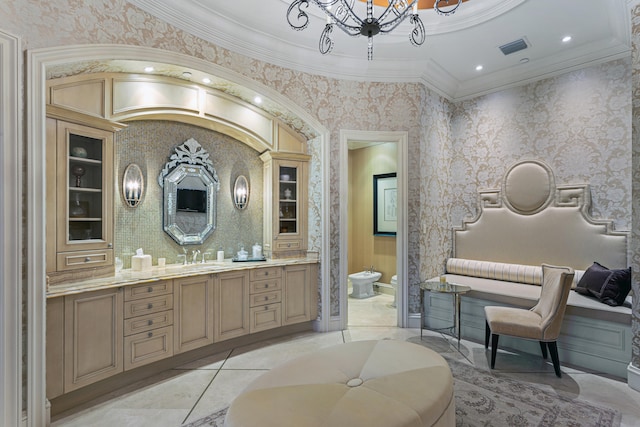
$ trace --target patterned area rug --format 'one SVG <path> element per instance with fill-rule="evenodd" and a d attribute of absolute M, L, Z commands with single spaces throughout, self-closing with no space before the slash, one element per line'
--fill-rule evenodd
<path fill-rule="evenodd" d="M 454 388 L 456 403 L 456 427 L 545 427 L 549 426 L 582 427 L 616 427 L 620 425 L 621 413 L 608 408 L 598 407 L 584 401 L 564 397 L 538 386 L 512 379 L 496 373 L 490 373 L 451 359 L 447 359 L 454 377 Z M 184 426 L 182 427 L 223 427 L 227 408 Z"/>
<path fill-rule="evenodd" d="M 552 391 L 548 391 L 539 386 L 512 379 L 500 374 L 486 372 L 463 363 L 448 359 L 454 378 L 454 390 L 456 401 L 456 427 L 515 426 L 521 427 L 530 426 L 542 427 L 551 426 L 586 427 L 618 427 L 621 421 L 621 414 L 613 409 L 595 406 L 585 401 L 564 397 Z"/>

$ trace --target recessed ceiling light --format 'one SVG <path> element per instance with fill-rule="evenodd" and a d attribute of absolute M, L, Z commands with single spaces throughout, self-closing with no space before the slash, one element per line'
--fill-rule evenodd
<path fill-rule="evenodd" d="M 477 65 L 475 68 L 476 71 L 480 71 L 483 70 L 483 66 L 481 65 Z"/>
<path fill-rule="evenodd" d="M 203 81 L 206 84 L 211 83 L 211 79 L 209 78 L 203 78 L 202 82 Z"/>
<path fill-rule="evenodd" d="M 144 68 L 144 71 L 148 73 L 154 71 L 154 67 L 150 66 L 148 66 Z"/>
<path fill-rule="evenodd" d="M 519 62 L 523 64 L 526 63 L 530 62 L 529 61 L 529 58 L 524 57 L 526 58 L 521 58 Z"/>
<path fill-rule="evenodd" d="M 182 76 L 185 78 L 191 78 L 192 74 L 191 72 L 186 71 L 182 73 Z"/>
<path fill-rule="evenodd" d="M 565 43 L 566 43 L 572 40 L 572 37 L 570 36 L 566 36 L 562 38 L 562 42 Z"/>
<path fill-rule="evenodd" d="M 254 102 L 257 104 L 261 104 L 262 102 L 262 100 L 260 96 L 255 96 L 254 98 Z"/>

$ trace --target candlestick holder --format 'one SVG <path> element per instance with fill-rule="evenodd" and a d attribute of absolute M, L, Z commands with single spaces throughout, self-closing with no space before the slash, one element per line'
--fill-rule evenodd
<path fill-rule="evenodd" d="M 79 165 L 74 165 L 71 170 L 72 174 L 76 177 L 76 181 L 75 186 L 77 187 L 81 187 L 81 180 L 82 176 L 84 176 L 86 172 L 86 170 L 83 166 Z"/>

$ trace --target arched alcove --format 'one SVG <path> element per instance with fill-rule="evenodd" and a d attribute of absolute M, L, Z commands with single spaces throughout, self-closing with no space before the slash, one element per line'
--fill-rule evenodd
<path fill-rule="evenodd" d="M 33 50 L 27 52 L 26 86 L 28 95 L 26 101 L 27 180 L 26 189 L 27 221 L 30 225 L 26 238 L 27 308 L 29 312 L 27 369 L 28 373 L 27 416 L 33 425 L 43 425 L 46 417 L 45 380 L 45 316 L 46 296 L 45 249 L 45 176 L 44 171 L 46 166 L 45 151 L 46 132 L 45 125 L 47 98 L 47 78 L 62 77 L 55 74 L 64 69 L 78 69 L 84 63 L 120 64 L 129 61 L 147 61 L 165 64 L 172 64 L 232 82 L 232 89 L 259 92 L 273 105 L 285 112 L 283 116 L 288 118 L 284 123 L 297 130 L 304 128 L 312 132 L 307 138 L 314 138 L 320 148 L 318 161 L 321 165 L 321 187 L 327 182 L 329 174 L 328 161 L 329 131 L 313 117 L 287 98 L 268 87 L 221 66 L 190 56 L 147 47 L 120 45 L 79 45 Z M 329 202 L 328 191 L 321 191 L 320 209 L 322 221 L 320 259 L 328 259 L 328 238 L 329 234 L 328 211 Z M 321 303 L 320 320 L 316 325 L 319 330 L 328 329 L 330 298 L 328 281 L 321 281 L 320 298 Z M 322 263 L 320 272 L 322 277 L 329 277 L 329 265 Z M 85 73 L 70 71 L 66 76 Z"/>

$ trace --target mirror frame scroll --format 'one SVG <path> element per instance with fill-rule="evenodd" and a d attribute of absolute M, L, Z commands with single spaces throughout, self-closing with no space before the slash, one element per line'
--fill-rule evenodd
<path fill-rule="evenodd" d="M 158 183 L 163 189 L 163 229 L 168 234 L 180 245 L 195 245 L 202 244 L 216 228 L 217 192 L 220 186 L 217 174 L 206 150 L 194 139 L 191 138 L 176 148 L 158 177 Z M 189 230 L 183 230 L 178 223 L 178 191 L 180 182 L 188 178 L 199 179 L 206 192 L 206 221 L 204 226 L 196 232 Z"/>

